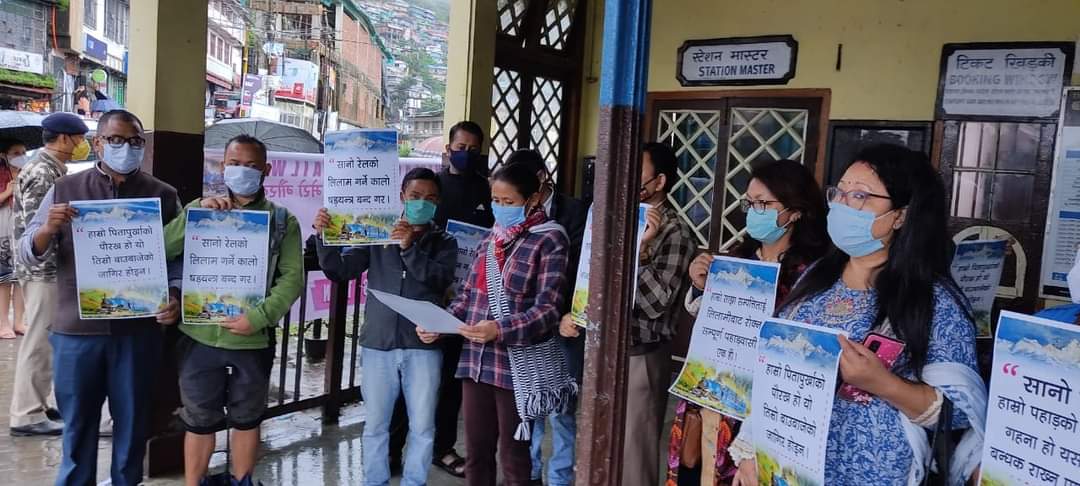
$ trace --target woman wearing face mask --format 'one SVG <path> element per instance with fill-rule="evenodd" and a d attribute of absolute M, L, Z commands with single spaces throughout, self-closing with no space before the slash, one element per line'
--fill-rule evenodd
<path fill-rule="evenodd" d="M 14 274 L 12 240 L 14 227 L 13 212 L 13 197 L 15 186 L 14 182 L 19 170 L 27 162 L 26 145 L 16 140 L 0 140 L 0 339 L 13 339 L 18 335 L 24 334 L 26 329 L 23 319 L 23 306 L 22 293 Z M 10 310 L 14 311 L 14 324 L 9 320 Z"/>
<path fill-rule="evenodd" d="M 459 329 L 466 342 L 458 367 L 457 377 L 463 379 L 463 404 L 467 452 L 466 483 L 470 486 L 494 486 L 496 482 L 496 451 L 499 457 L 503 483 L 508 486 L 530 485 L 531 468 L 530 445 L 527 422 L 555 411 L 550 408 L 567 404 L 575 391 L 563 361 L 562 372 L 548 372 L 547 362 L 534 361 L 533 351 L 539 348 L 553 349 L 559 353 L 541 357 L 554 361 L 565 360 L 552 336 L 558 325 L 566 281 L 568 239 L 562 227 L 550 221 L 543 208 L 537 175 L 526 163 L 502 167 L 492 178 L 492 206 L 496 223 L 491 235 L 482 243 L 480 252 L 460 292 L 448 310 L 466 324 Z M 541 393 L 552 400 L 530 417 L 526 417 L 520 403 Z M 417 330 L 423 342 L 433 342 L 437 335 Z M 525 362 L 546 366 L 522 366 Z"/>
<path fill-rule="evenodd" d="M 730 256 L 777 263 L 781 264 L 777 301 L 782 301 L 808 266 L 822 256 L 830 245 L 826 230 L 826 209 L 824 197 L 810 170 L 800 163 L 790 160 L 779 160 L 754 167 L 741 208 L 746 214 L 747 239 L 732 252 Z M 692 484 L 697 469 L 682 462 L 685 442 L 699 438 L 685 436 L 688 415 L 700 414 L 703 426 L 700 430 L 709 435 L 702 440 L 700 473 L 704 475 L 700 485 L 712 485 L 727 481 L 734 475 L 735 467 L 727 453 L 727 448 L 738 429 L 737 421 L 680 400 L 672 428 L 669 453 L 667 485 Z M 697 314 L 713 255 L 705 253 L 698 256 L 691 264 L 689 273 L 693 287 L 686 295 L 686 309 L 692 316 Z"/>
<path fill-rule="evenodd" d="M 977 373 L 973 322 L 966 301 L 950 276 L 944 185 L 925 155 L 894 145 L 879 145 L 860 152 L 837 186 L 829 189 L 828 233 L 836 247 L 807 271 L 777 312 L 780 317 L 845 331 L 850 337 L 841 337 L 840 380 L 868 393 L 868 402 L 849 401 L 838 396 L 834 403 L 825 459 L 825 484 L 919 485 L 925 475 L 929 452 L 928 433 L 942 420 L 948 420 L 952 430 L 965 430 L 948 471 L 940 471 L 949 485 L 963 484 L 975 471 L 982 442 L 986 402 L 985 384 Z M 740 466 L 733 486 L 757 485 L 757 469 L 750 440 L 753 423 L 765 419 L 752 414 L 729 451 Z M 871 331 L 905 342 L 904 350 L 891 369 L 884 366 L 874 353 L 860 343 Z M 955 411 L 949 417 L 941 414 L 943 400 L 950 400 Z"/>

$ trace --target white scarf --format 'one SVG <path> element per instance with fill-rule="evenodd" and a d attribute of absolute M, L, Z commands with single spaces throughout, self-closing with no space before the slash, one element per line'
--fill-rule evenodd
<path fill-rule="evenodd" d="M 980 376 L 968 366 L 950 362 L 928 364 L 923 368 L 922 377 L 923 382 L 944 392 L 950 392 L 959 399 L 952 399 L 955 410 L 963 411 L 969 422 L 969 427 L 964 433 L 953 454 L 949 473 L 949 484 L 964 484 L 974 471 L 980 462 L 983 445 L 988 397 L 984 382 Z M 931 451 L 927 438 L 926 429 L 913 423 L 907 416 L 901 412 L 900 416 L 913 456 L 912 464 L 908 477 L 908 485 L 919 486 L 927 474 L 926 465 L 930 459 Z M 952 417 L 939 417 L 939 420 L 950 420 Z"/>

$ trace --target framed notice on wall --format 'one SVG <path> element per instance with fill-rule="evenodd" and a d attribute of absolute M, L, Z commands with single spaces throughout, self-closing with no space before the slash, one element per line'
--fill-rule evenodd
<path fill-rule="evenodd" d="M 678 49 L 676 77 L 683 86 L 754 85 L 777 84 L 786 84 L 795 76 L 798 42 L 790 35 L 765 36 L 711 39 L 703 40 L 688 40 Z"/>
<path fill-rule="evenodd" d="M 1072 73 L 1076 45 L 1071 42 L 1009 42 L 1005 43 L 980 43 L 944 44 L 942 52 L 936 114 L 939 119 L 966 119 L 1016 121 L 1056 120 L 1059 112 L 1062 88 L 1068 84 Z"/>
<path fill-rule="evenodd" d="M 1068 88 L 1064 92 L 1052 173 L 1050 196 L 1043 247 L 1039 293 L 1042 298 L 1070 299 L 1070 295 L 1066 278 L 1076 259 L 1080 245 L 1080 88 Z"/>

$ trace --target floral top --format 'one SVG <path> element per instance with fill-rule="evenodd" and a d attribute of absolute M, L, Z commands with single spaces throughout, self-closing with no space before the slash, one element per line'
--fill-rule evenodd
<path fill-rule="evenodd" d="M 838 398 L 834 402 L 826 453 L 825 484 L 843 484 L 906 485 L 913 454 L 905 435 L 899 410 L 876 396 L 867 406 Z M 780 311 L 779 316 L 848 332 L 852 341 L 861 342 L 871 330 L 876 312 L 876 292 L 872 290 L 861 291 L 849 289 L 839 279 L 829 290 L 803 301 L 793 310 L 789 307 Z M 975 344 L 975 329 L 960 303 L 944 286 L 937 284 L 934 289 L 934 309 L 927 363 L 952 362 L 963 364 L 977 371 Z M 911 380 L 914 374 L 908 369 L 906 352 L 894 363 L 893 372 Z M 957 407 L 951 422 L 954 430 L 968 427 L 966 416 Z M 964 399 L 961 395 L 942 389 L 947 398 L 956 402 Z"/>

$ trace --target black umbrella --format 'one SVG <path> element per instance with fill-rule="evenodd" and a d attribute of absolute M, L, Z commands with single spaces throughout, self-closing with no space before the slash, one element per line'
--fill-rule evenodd
<path fill-rule="evenodd" d="M 322 144 L 307 131 L 290 125 L 258 119 L 229 119 L 216 122 L 205 130 L 204 147 L 209 148 L 224 149 L 229 140 L 238 135 L 249 135 L 257 138 L 264 143 L 269 151 L 311 153 L 321 153 L 323 149 Z"/>
<path fill-rule="evenodd" d="M 33 112 L 2 110 L 0 114 L 0 140 L 17 140 L 27 146 L 29 151 L 43 146 L 41 122 L 46 115 Z"/>

